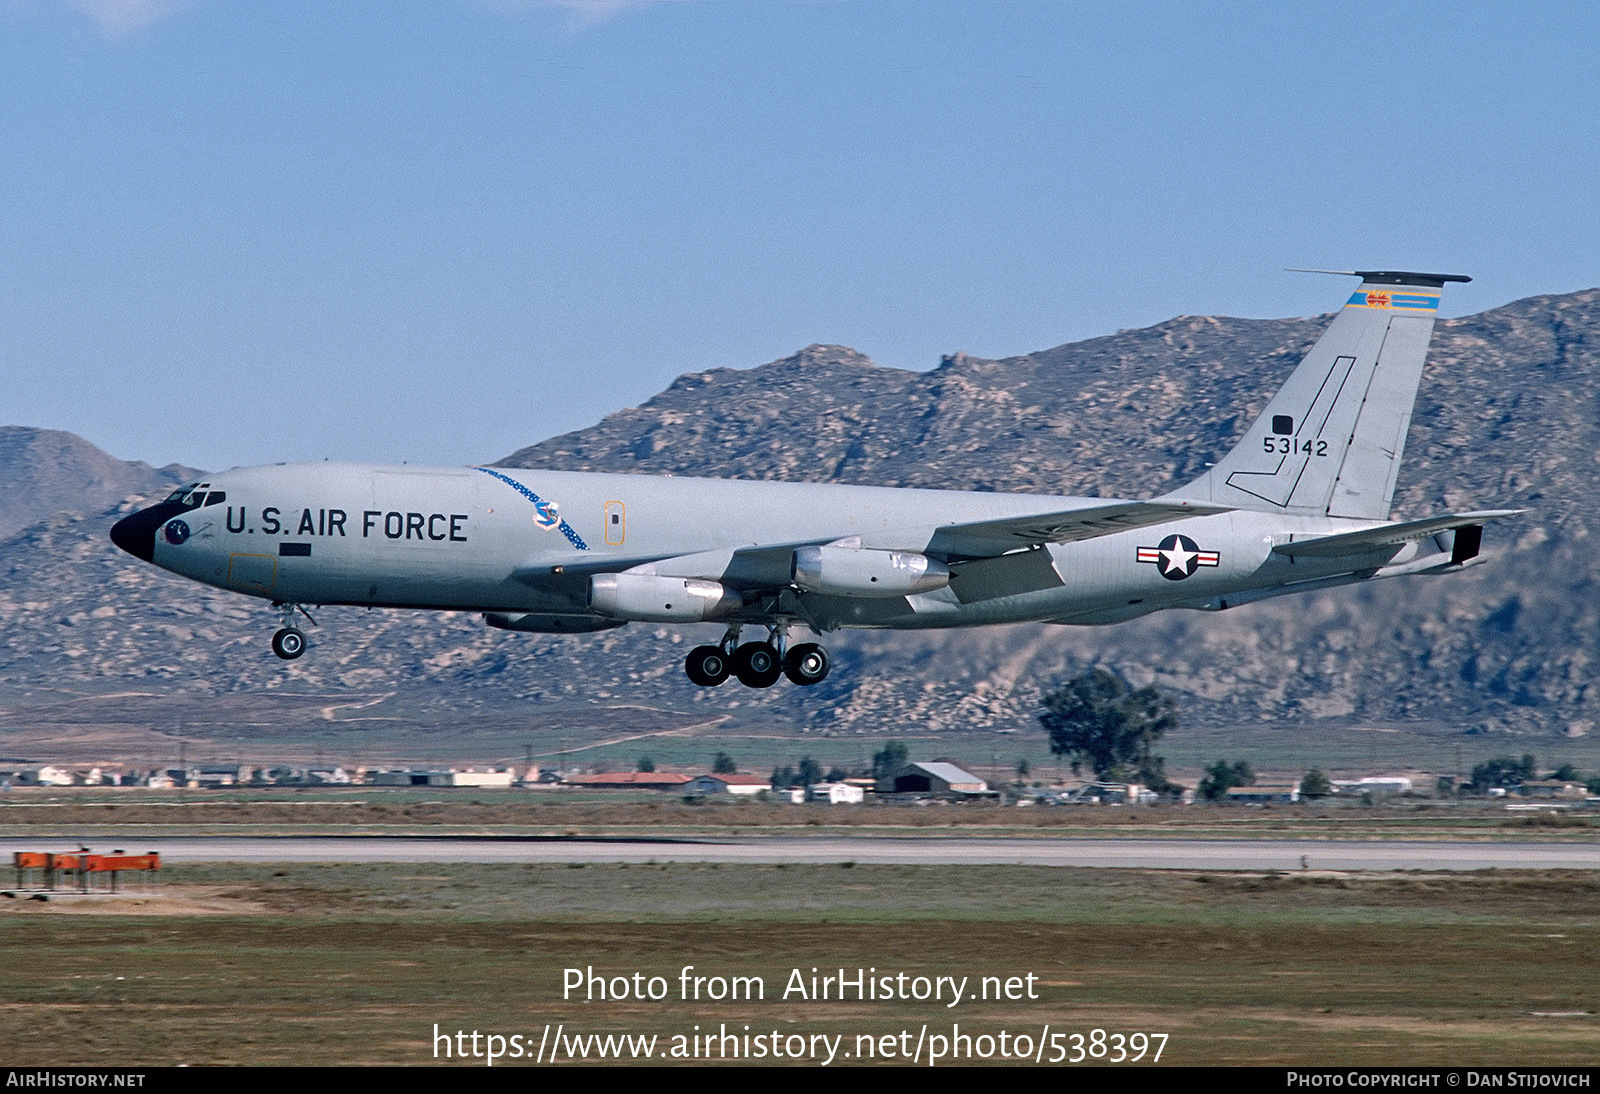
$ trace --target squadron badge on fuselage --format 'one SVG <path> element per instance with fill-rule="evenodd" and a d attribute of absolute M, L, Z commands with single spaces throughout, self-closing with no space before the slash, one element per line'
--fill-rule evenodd
<path fill-rule="evenodd" d="M 561 520 L 558 503 L 541 500 L 534 503 L 536 514 L 534 521 L 538 526 L 546 530 L 553 530 L 559 527 Z"/>
<path fill-rule="evenodd" d="M 1163 539 L 1157 547 L 1137 547 L 1136 560 L 1141 563 L 1154 563 L 1163 577 L 1173 581 L 1182 580 L 1193 575 L 1200 566 L 1217 567 L 1220 563 L 1220 551 L 1201 551 L 1195 541 L 1181 534 L 1172 534 Z"/>

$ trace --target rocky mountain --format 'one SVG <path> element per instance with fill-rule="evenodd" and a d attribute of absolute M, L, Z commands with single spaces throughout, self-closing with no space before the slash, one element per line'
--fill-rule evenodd
<path fill-rule="evenodd" d="M 131 721 L 162 717 L 163 700 L 260 696 L 346 707 L 379 702 L 388 726 L 455 717 L 557 718 L 575 733 L 625 707 L 721 720 L 730 728 L 781 725 L 840 732 L 1031 728 L 1041 690 L 1092 663 L 1177 692 L 1189 722 L 1223 724 L 1287 720 L 1431 721 L 1536 734 L 1580 734 L 1593 726 L 1600 699 L 1592 683 L 1600 653 L 1600 561 L 1587 541 L 1600 520 L 1596 489 L 1600 442 L 1600 290 L 1526 300 L 1437 325 L 1396 499 L 1397 518 L 1468 508 L 1529 508 L 1528 515 L 1488 529 L 1485 565 L 1453 577 L 1404 579 L 1281 599 L 1220 613 L 1171 612 L 1111 628 L 1016 626 L 973 631 L 830 635 L 836 668 L 820 687 L 696 690 L 681 676 L 681 653 L 720 629 L 639 625 L 584 638 L 490 632 L 474 616 L 330 609 L 319 614 L 310 655 L 286 666 L 266 650 L 273 618 L 263 604 L 185 583 L 120 555 L 104 537 L 116 513 L 90 505 L 31 524 L 0 544 L 0 700 L 15 708 L 25 694 L 144 692 Z M 689 372 L 650 402 L 508 456 L 502 465 L 1133 497 L 1150 496 L 1191 477 L 1232 444 L 1328 320 L 1185 318 L 997 362 L 955 353 L 928 374 L 884 369 L 847 347 L 816 346 L 755 369 Z M 68 498 L 73 489 L 40 481 L 27 491 Z"/>
<path fill-rule="evenodd" d="M 0 480 L 6 484 L 0 495 L 0 541 L 29 525 L 59 514 L 93 514 L 129 498 L 164 492 L 191 480 L 192 470 L 174 464 L 157 470 L 144 463 L 120 461 L 71 433 L 17 426 L 0 427 Z"/>

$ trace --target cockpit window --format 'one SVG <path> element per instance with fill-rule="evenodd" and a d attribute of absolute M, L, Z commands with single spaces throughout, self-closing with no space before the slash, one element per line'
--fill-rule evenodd
<path fill-rule="evenodd" d="M 225 492 L 219 491 L 208 492 L 203 488 L 210 484 L 190 484 L 176 490 L 164 500 L 168 502 L 176 502 L 188 509 L 193 509 L 208 505 L 222 503 L 226 498 Z"/>

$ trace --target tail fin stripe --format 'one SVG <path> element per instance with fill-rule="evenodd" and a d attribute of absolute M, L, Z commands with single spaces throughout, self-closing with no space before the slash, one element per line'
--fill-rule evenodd
<path fill-rule="evenodd" d="M 1323 431 L 1326 427 L 1345 385 L 1348 381 L 1356 359 L 1351 356 L 1341 356 L 1336 359 L 1332 372 L 1339 372 L 1342 366 L 1343 371 L 1339 378 L 1337 390 L 1327 402 L 1323 411 L 1321 420 L 1317 426 L 1317 437 L 1321 437 Z"/>

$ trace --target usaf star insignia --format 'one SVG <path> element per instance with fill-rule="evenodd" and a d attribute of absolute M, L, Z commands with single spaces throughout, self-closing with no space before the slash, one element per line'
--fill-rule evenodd
<path fill-rule="evenodd" d="M 1202 551 L 1192 539 L 1180 534 L 1172 534 L 1163 539 L 1157 547 L 1137 547 L 1136 560 L 1141 563 L 1154 563 L 1163 577 L 1173 581 L 1182 580 L 1193 575 L 1200 566 L 1217 567 L 1220 563 L 1220 553 L 1216 551 Z"/>

